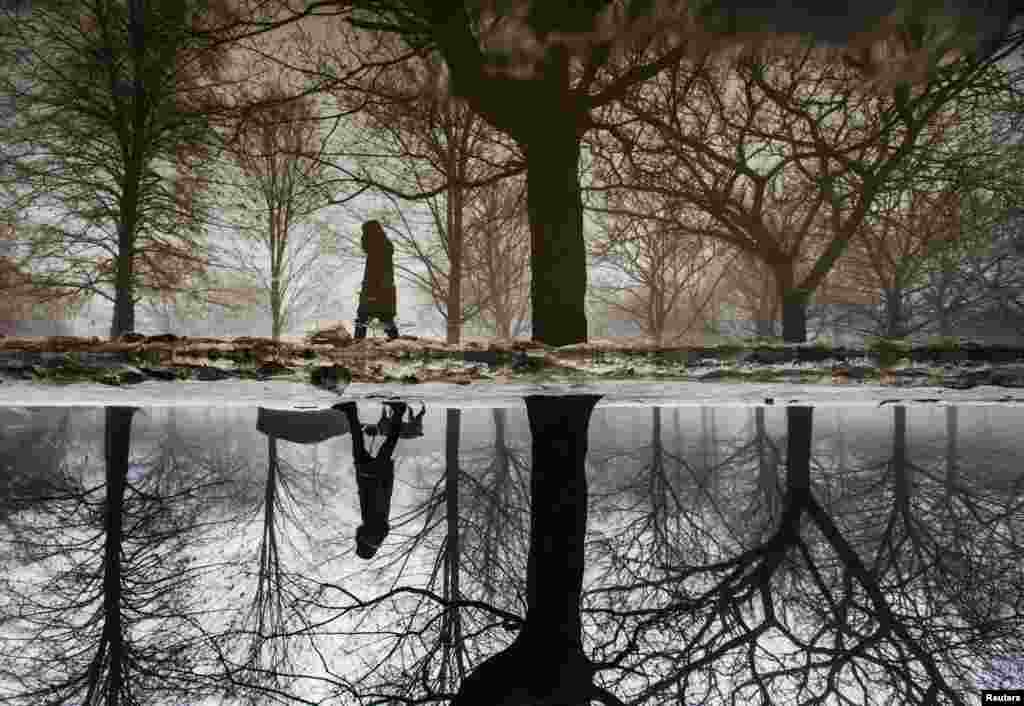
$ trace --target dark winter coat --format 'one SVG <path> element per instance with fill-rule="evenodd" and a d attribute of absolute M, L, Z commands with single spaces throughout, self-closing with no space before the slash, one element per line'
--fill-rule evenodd
<path fill-rule="evenodd" d="M 356 463 L 357 475 L 357 483 L 362 523 L 357 529 L 357 545 L 371 550 L 365 556 L 372 556 L 390 531 L 389 517 L 394 477 L 394 462 L 389 459 L 376 459 L 368 463 Z"/>
<path fill-rule="evenodd" d="M 366 262 L 358 306 L 371 318 L 375 317 L 384 320 L 393 320 L 397 313 L 397 294 L 394 280 L 393 257 L 393 246 L 387 238 L 381 225 L 376 221 L 369 221 L 362 226 L 362 245 L 366 255 Z"/>

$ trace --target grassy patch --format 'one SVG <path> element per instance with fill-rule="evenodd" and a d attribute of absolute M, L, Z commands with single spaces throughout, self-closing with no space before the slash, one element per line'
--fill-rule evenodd
<path fill-rule="evenodd" d="M 93 380 L 97 377 L 95 372 L 83 366 L 77 353 L 71 352 L 66 355 L 61 365 L 55 367 L 33 366 L 33 376 L 37 381 L 55 384 L 66 384 L 83 381 Z"/>
<path fill-rule="evenodd" d="M 155 350 L 139 351 L 129 353 L 126 357 L 127 364 L 138 366 L 147 366 L 149 367 L 161 365 L 161 354 Z"/>
<path fill-rule="evenodd" d="M 885 367 L 896 365 L 907 356 L 911 349 L 910 343 L 902 339 L 898 339 L 879 337 L 868 337 L 864 350 L 877 354 L 879 358 L 879 365 Z"/>
<path fill-rule="evenodd" d="M 946 337 L 938 336 L 938 337 L 930 337 L 925 347 L 929 350 L 934 351 L 958 351 L 961 347 L 961 343 L 959 337 Z"/>

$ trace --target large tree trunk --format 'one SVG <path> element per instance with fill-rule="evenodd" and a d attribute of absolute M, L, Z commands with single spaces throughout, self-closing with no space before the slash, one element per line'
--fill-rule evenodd
<path fill-rule="evenodd" d="M 585 247 L 582 229 L 582 207 L 578 172 L 580 144 L 575 125 L 553 121 L 548 130 L 535 130 L 524 147 L 527 158 L 527 193 L 532 252 L 531 265 L 532 340 L 552 347 L 587 342 L 587 325 L 585 309 L 586 271 Z"/>

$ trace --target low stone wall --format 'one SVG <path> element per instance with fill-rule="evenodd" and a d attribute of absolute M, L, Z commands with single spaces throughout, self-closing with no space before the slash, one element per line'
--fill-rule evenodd
<path fill-rule="evenodd" d="M 326 344 L 301 343 L 249 337 L 230 339 L 130 335 L 114 341 L 65 337 L 38 339 L 0 338 L 0 381 L 5 378 L 61 383 L 89 380 L 115 385 L 128 385 L 150 380 L 211 380 L 289 378 L 331 387 L 343 381 L 416 383 L 440 381 L 470 384 L 475 380 L 505 380 L 530 374 L 611 379 L 653 378 L 686 381 L 793 381 L 830 384 L 873 383 L 903 386 L 942 386 L 961 390 L 985 384 L 1003 387 L 1024 387 L 1024 350 L 1007 347 L 965 345 L 957 350 L 937 350 L 924 347 L 883 353 L 847 348 L 825 349 L 810 345 L 740 349 L 732 347 L 663 349 L 651 347 L 619 347 L 598 343 L 553 348 L 521 340 L 467 344 L 456 347 L 433 341 L 404 337 L 392 343 L 379 338 Z"/>

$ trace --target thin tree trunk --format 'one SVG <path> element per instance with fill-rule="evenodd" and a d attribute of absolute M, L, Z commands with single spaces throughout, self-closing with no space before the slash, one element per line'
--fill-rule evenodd
<path fill-rule="evenodd" d="M 134 248 L 134 228 L 126 222 L 131 215 L 122 211 L 119 227 L 118 252 L 115 262 L 115 302 L 110 337 L 115 338 L 125 333 L 133 331 L 135 326 L 134 315 L 133 290 Z M 124 209 L 127 211 L 135 209 Z"/>
<path fill-rule="evenodd" d="M 447 221 L 450 261 L 449 292 L 447 307 L 447 333 L 446 342 L 451 345 L 460 343 L 462 306 L 461 295 L 461 288 L 463 249 L 463 210 L 464 196 L 461 176 L 456 161 L 455 146 L 450 146 L 449 174 L 454 176 L 456 182 L 450 185 L 447 195 Z"/>
<path fill-rule="evenodd" d="M 886 319 L 885 336 L 891 338 L 899 338 L 903 332 L 902 292 L 896 288 L 889 288 L 884 291 L 886 314 Z"/>

